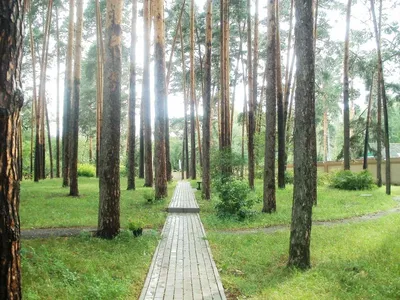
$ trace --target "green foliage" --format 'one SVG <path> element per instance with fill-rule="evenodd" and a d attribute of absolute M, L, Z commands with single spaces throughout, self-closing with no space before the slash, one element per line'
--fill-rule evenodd
<path fill-rule="evenodd" d="M 333 176 L 331 186 L 338 189 L 349 190 L 362 190 L 371 189 L 374 185 L 374 181 L 372 176 L 370 172 L 366 171 L 366 170 L 358 173 L 347 170 L 343 171 L 339 171 Z"/>
<path fill-rule="evenodd" d="M 318 188 L 318 206 L 313 207 L 313 221 L 319 221 L 344 219 L 390 209 L 395 207 L 399 204 L 393 200 L 392 197 L 385 194 L 385 187 L 369 190 L 370 197 L 360 197 L 360 191 L 350 191 L 335 189 L 328 186 L 320 186 Z M 276 189 L 277 212 L 273 214 L 266 214 L 261 212 L 263 203 L 254 203 L 252 216 L 238 223 L 236 218 L 220 218 L 217 214 L 215 206 L 216 201 L 201 201 L 201 194 L 199 190 L 196 194 L 200 208 L 201 219 L 206 230 L 232 230 L 267 227 L 278 225 L 289 225 L 291 221 L 294 185 L 287 185 L 285 189 Z M 255 180 L 255 193 L 261 194 L 263 190 L 263 182 L 260 180 Z M 392 186 L 392 195 L 400 195 L 400 187 L 396 186 Z"/>
<path fill-rule="evenodd" d="M 326 186 L 331 184 L 332 180 L 336 173 L 334 172 L 330 172 L 328 173 L 324 172 L 322 173 L 318 173 L 317 176 L 317 182 L 318 186 Z"/>
<path fill-rule="evenodd" d="M 96 171 L 96 169 L 94 165 L 88 164 L 78 164 L 78 176 L 83 177 L 95 177 Z"/>
<path fill-rule="evenodd" d="M 218 193 L 220 201 L 215 205 L 216 211 L 219 216 L 235 216 L 242 220 L 249 215 L 250 210 L 253 206 L 257 200 L 256 194 L 252 193 L 247 183 L 243 181 L 235 179 L 227 179 L 221 183 L 218 187 Z"/>
<path fill-rule="evenodd" d="M 139 230 L 144 228 L 144 222 L 139 219 L 132 221 L 130 219 L 128 225 L 128 229 L 132 231 Z"/>
<path fill-rule="evenodd" d="M 151 188 L 151 189 L 148 188 L 144 190 L 143 195 L 143 199 L 149 202 L 153 202 L 155 199 L 155 193 L 154 189 Z"/>
<path fill-rule="evenodd" d="M 294 182 L 294 174 L 293 170 L 288 170 L 286 171 L 285 172 L 285 184 L 293 184 Z"/>

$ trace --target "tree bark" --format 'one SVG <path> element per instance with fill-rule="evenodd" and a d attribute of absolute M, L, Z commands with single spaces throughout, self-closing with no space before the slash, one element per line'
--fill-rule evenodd
<path fill-rule="evenodd" d="M 79 196 L 77 167 L 78 159 L 78 152 L 79 130 L 79 113 L 80 91 L 81 69 L 82 43 L 83 15 L 83 0 L 76 0 L 76 7 L 77 11 L 75 44 L 74 73 L 74 78 L 73 95 L 72 99 L 71 108 L 70 128 L 71 132 L 70 149 L 70 196 Z"/>
<path fill-rule="evenodd" d="M 151 23 L 150 4 L 150 0 L 144 0 L 143 9 L 143 14 L 144 24 L 143 28 L 144 32 L 144 55 L 143 64 L 144 68 L 143 71 L 142 96 L 144 115 L 143 114 L 144 122 L 144 152 L 145 182 L 144 187 L 153 187 L 153 173 L 152 150 L 152 139 L 151 116 L 150 89 L 150 72 L 149 68 L 150 64 L 150 31 Z"/>
<path fill-rule="evenodd" d="M 45 171 L 45 108 L 46 104 L 45 102 L 46 80 L 47 62 L 48 54 L 48 50 L 52 12 L 53 1 L 51 0 L 48 3 L 45 27 L 43 40 L 42 57 L 41 61 L 40 80 L 39 94 L 37 110 L 37 114 L 39 125 L 38 138 L 38 142 L 36 146 L 35 164 L 37 165 L 37 169 L 38 175 L 35 175 L 36 182 L 40 179 L 45 179 L 46 176 Z"/>
<path fill-rule="evenodd" d="M 63 174 L 63 187 L 69 186 L 69 176 L 70 154 L 70 147 L 69 130 L 71 107 L 72 78 L 73 49 L 74 29 L 74 11 L 75 9 L 74 0 L 69 0 L 69 17 L 68 38 L 68 42 L 66 58 L 66 64 L 64 90 L 63 128 L 62 142 L 63 156 L 63 168 L 62 170 Z"/>
<path fill-rule="evenodd" d="M 129 118 L 128 123 L 128 165 L 127 188 L 129 190 L 135 190 L 135 149 L 136 145 L 135 142 L 136 126 L 135 122 L 136 118 L 135 116 L 136 112 L 136 38 L 137 40 L 136 33 L 137 7 L 137 0 L 132 0 L 132 9 L 131 32 L 131 38 L 130 61 L 130 83 L 129 106 L 129 110 L 128 114 Z"/>
<path fill-rule="evenodd" d="M 279 3 L 277 0 L 275 9 L 276 9 L 276 67 L 276 71 L 277 99 L 277 113 L 278 121 L 277 119 L 278 135 L 278 187 L 282 189 L 285 188 L 285 173 L 286 153 L 285 136 L 284 111 L 284 104 L 282 84 L 281 58 L 280 36 L 279 15 Z"/>
<path fill-rule="evenodd" d="M 366 170 L 368 169 L 368 158 L 369 138 L 369 130 L 371 119 L 371 114 L 372 100 L 374 76 L 373 74 L 371 80 L 370 92 L 368 98 L 368 106 L 367 111 L 366 126 L 364 144 L 363 163 L 363 169 Z"/>
<path fill-rule="evenodd" d="M 188 100 L 187 94 L 188 96 L 186 85 L 186 70 L 185 63 L 184 48 L 183 39 L 182 26 L 180 26 L 180 31 L 181 53 L 181 58 L 182 68 L 183 80 L 184 102 L 184 119 L 185 125 L 184 132 L 185 154 L 186 179 L 188 179 L 190 175 L 189 174 L 189 155 L 188 130 L 187 109 Z"/>
<path fill-rule="evenodd" d="M 19 214 L 21 173 L 18 164 L 22 154 L 17 146 L 20 139 L 20 111 L 23 104 L 23 94 L 21 90 L 21 82 L 20 78 L 23 52 L 24 20 L 24 12 L 23 1 L 19 0 L 9 1 L 1 0 L 0 5 L 1 22 L 0 27 L 0 63 L 2 72 L 0 72 L 0 212 L 0 261 L 0 299 L 22 299 L 21 286 L 20 221 Z"/>
<path fill-rule="evenodd" d="M 58 8 L 56 7 L 56 32 L 57 54 L 57 101 L 56 122 L 56 131 L 57 129 L 56 136 L 56 177 L 60 179 L 60 46 L 59 27 L 58 12 Z"/>
<path fill-rule="evenodd" d="M 99 175 L 99 166 L 100 144 L 100 140 L 102 124 L 102 116 L 103 94 L 103 76 L 104 52 L 102 22 L 101 16 L 100 5 L 99 0 L 96 0 L 96 31 L 97 53 L 97 70 L 96 77 L 97 75 L 96 86 L 97 93 L 96 102 L 96 177 L 100 176 Z"/>
<path fill-rule="evenodd" d="M 37 182 L 39 179 L 39 175 L 38 166 L 36 165 L 37 161 L 35 159 L 35 165 L 33 165 L 33 128 L 35 127 L 36 132 L 35 137 L 35 156 L 36 154 L 36 145 L 38 145 L 39 133 L 39 120 L 37 115 L 38 113 L 38 99 L 37 95 L 36 72 L 36 58 L 34 40 L 32 26 L 32 20 L 29 20 L 30 42 L 30 47 L 32 63 L 33 90 L 32 99 L 32 116 L 34 120 L 34 124 L 32 121 L 31 142 L 31 175 L 34 174 L 34 180 Z"/>
<path fill-rule="evenodd" d="M 97 233 L 98 237 L 110 239 L 113 238 L 119 233 L 120 227 L 120 176 L 119 172 L 120 162 L 120 128 L 121 106 L 121 34 L 122 30 L 121 25 L 123 0 L 109 0 L 107 2 L 105 52 L 104 76 L 105 80 L 104 90 L 103 117 L 103 125 L 101 135 L 101 142 L 99 182 L 100 191 L 99 220 Z"/>
<path fill-rule="evenodd" d="M 192 0 L 190 8 L 190 130 L 191 144 L 190 167 L 190 172 L 192 180 L 196 179 L 196 152 L 195 131 L 195 99 L 196 95 L 195 90 L 195 81 L 194 58 L 194 53 L 195 49 L 194 40 L 194 0 Z"/>
<path fill-rule="evenodd" d="M 207 200 L 211 200 L 211 187 L 210 164 L 210 157 L 211 135 L 211 72 L 212 38 L 212 0 L 207 0 L 206 31 L 206 46 L 205 73 L 204 83 L 205 87 L 204 90 L 205 96 L 203 100 L 203 159 L 202 182 L 203 180 L 202 189 L 202 197 Z"/>
<path fill-rule="evenodd" d="M 375 36 L 376 40 L 377 47 L 378 65 L 378 80 L 380 85 L 379 88 L 382 97 L 382 101 L 384 117 L 384 139 L 386 162 L 385 182 L 386 188 L 386 194 L 389 195 L 391 194 L 391 176 L 390 153 L 389 128 L 387 101 L 384 79 L 382 58 L 381 51 L 381 42 L 380 44 L 381 34 L 380 35 L 381 18 L 379 21 L 379 30 L 376 18 L 374 6 L 374 2 L 371 0 L 371 8 L 373 19 Z M 382 14 L 382 0 L 380 2 L 380 19 Z M 377 129 L 380 130 L 381 126 Z M 377 142 L 380 143 L 380 141 Z"/>
<path fill-rule="evenodd" d="M 267 43 L 267 77 L 266 100 L 266 121 L 265 144 L 264 184 L 263 207 L 262 212 L 271 213 L 276 211 L 276 200 L 275 177 L 275 144 L 276 130 L 275 132 L 276 124 L 276 95 L 277 97 L 276 88 L 276 45 L 276 0 L 269 0 L 267 6 L 268 13 L 267 18 L 268 23 L 267 36 L 268 36 Z"/>
<path fill-rule="evenodd" d="M 50 173 L 50 179 L 54 178 L 53 167 L 53 158 L 51 140 L 50 128 L 48 111 L 47 104 L 46 102 L 45 105 L 45 109 L 46 125 L 48 142 L 49 152 Z"/>
<path fill-rule="evenodd" d="M 254 42 L 253 51 L 253 62 L 252 66 L 253 72 L 253 93 L 254 113 L 254 132 L 255 134 L 256 121 L 255 119 L 257 114 L 258 84 L 258 64 L 259 58 L 258 60 L 259 52 L 259 1 L 255 0 L 255 5 L 254 26 L 254 31 L 253 44 Z"/>
<path fill-rule="evenodd" d="M 251 0 L 247 0 L 247 67 L 248 89 L 248 103 L 249 107 L 248 114 L 248 128 L 249 126 L 248 135 L 248 177 L 249 187 L 254 190 L 255 163 L 254 150 L 254 136 L 255 132 L 254 109 L 254 98 L 253 87 L 254 89 L 253 80 L 252 58 L 251 35 Z"/>
<path fill-rule="evenodd" d="M 296 5 L 295 50 L 297 58 L 296 76 L 297 80 L 296 87 L 296 93 L 294 145 L 294 185 L 292 215 L 289 256 L 288 266 L 303 269 L 310 268 L 310 243 L 312 219 L 312 208 L 315 201 L 315 196 L 314 192 L 316 185 L 316 168 L 315 117 L 314 86 L 315 74 L 314 59 L 313 36 L 313 23 L 312 0 L 296 0 Z"/>
<path fill-rule="evenodd" d="M 220 78 L 221 86 L 220 117 L 221 135 L 220 150 L 224 156 L 222 163 L 221 170 L 224 177 L 230 176 L 232 174 L 231 157 L 231 145 L 230 114 L 229 89 L 230 85 L 229 70 L 230 69 L 229 62 L 229 0 L 221 0 L 220 7 L 220 26 L 221 30 L 220 45 L 221 51 L 220 60 L 221 58 L 220 70 L 221 74 Z"/>
<path fill-rule="evenodd" d="M 351 6 L 351 0 L 348 0 L 347 8 L 346 23 L 346 29 L 344 51 L 344 67 L 343 90 L 343 110 L 344 122 L 343 120 L 344 128 L 344 144 L 343 148 L 344 162 L 344 170 L 350 170 L 350 125 L 349 102 L 349 42 L 350 28 Z"/>
<path fill-rule="evenodd" d="M 142 179 L 144 179 L 144 114 L 143 101 L 141 101 L 140 110 L 140 116 L 139 135 L 139 173 L 138 177 Z"/>
<path fill-rule="evenodd" d="M 165 44 L 164 21 L 164 4 L 163 0 L 156 0 L 153 2 L 154 16 L 154 38 L 155 46 L 154 50 L 155 56 L 155 82 L 158 82 L 155 86 L 155 118 L 154 135 L 155 151 L 157 154 L 155 157 L 155 199 L 161 199 L 167 197 L 167 178 L 166 141 L 166 132 L 165 128 L 166 124 L 166 114 L 167 94 L 165 55 Z"/>

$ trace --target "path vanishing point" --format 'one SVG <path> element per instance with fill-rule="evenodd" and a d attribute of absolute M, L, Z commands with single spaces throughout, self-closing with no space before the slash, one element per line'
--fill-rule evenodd
<path fill-rule="evenodd" d="M 180 181 L 177 186 L 168 209 L 169 214 L 163 228 L 160 241 L 156 250 L 139 299 L 164 299 L 168 300 L 173 299 L 180 299 L 184 300 L 197 299 L 226 299 L 221 280 L 210 250 L 208 242 L 205 238 L 205 231 L 199 216 L 199 207 L 196 201 L 193 190 L 188 182 Z"/>

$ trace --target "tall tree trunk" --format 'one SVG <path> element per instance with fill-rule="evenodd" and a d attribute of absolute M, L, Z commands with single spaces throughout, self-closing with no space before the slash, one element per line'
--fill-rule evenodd
<path fill-rule="evenodd" d="M 135 190 L 135 141 L 136 127 L 135 123 L 136 103 L 136 31 L 137 9 L 137 0 L 132 0 L 132 9 L 131 32 L 131 38 L 130 61 L 130 87 L 129 104 L 128 137 L 128 167 L 127 190 Z"/>
<path fill-rule="evenodd" d="M 312 0 L 296 0 L 296 18 L 295 35 L 295 49 L 297 58 L 296 79 L 297 77 L 296 90 L 295 123 L 294 144 L 294 185 L 292 215 L 289 256 L 288 265 L 295 268 L 306 269 L 310 267 L 310 243 L 312 219 L 312 208 L 315 201 L 316 173 L 317 171 L 315 162 L 316 158 L 315 119 L 314 85 L 315 75 L 314 59 L 313 36 L 313 23 Z"/>
<path fill-rule="evenodd" d="M 351 0 L 348 0 L 347 8 L 346 23 L 346 29 L 344 51 L 344 66 L 343 89 L 343 110 L 344 122 L 343 120 L 344 128 L 344 144 L 343 148 L 344 162 L 344 170 L 350 170 L 350 125 L 349 102 L 349 42 L 350 28 L 351 6 Z"/>
<path fill-rule="evenodd" d="M 154 39 L 155 45 L 154 49 L 155 57 L 155 80 L 158 84 L 155 85 L 155 126 L 154 135 L 155 151 L 157 154 L 155 158 L 155 199 L 161 199 L 167 197 L 167 175 L 166 142 L 165 133 L 166 135 L 166 117 L 167 93 L 165 55 L 164 11 L 164 0 L 156 0 L 153 4 L 154 14 Z"/>
<path fill-rule="evenodd" d="M 372 75 L 371 81 L 370 92 L 368 98 L 368 106 L 367 111 L 366 126 L 364 144 L 363 163 L 363 169 L 366 170 L 368 169 L 368 158 L 369 138 L 369 130 L 371 119 L 371 115 L 372 99 L 373 89 L 374 75 Z"/>
<path fill-rule="evenodd" d="M 211 72 L 212 38 L 212 0 L 207 0 L 206 31 L 206 46 L 205 73 L 204 83 L 205 87 L 204 89 L 203 110 L 203 159 L 202 182 L 203 180 L 202 189 L 202 197 L 207 200 L 210 200 L 211 196 L 211 187 L 210 164 L 210 157 L 211 135 Z"/>
<path fill-rule="evenodd" d="M 39 137 L 36 151 L 35 160 L 37 160 L 38 170 L 39 174 L 38 179 L 45 179 L 45 130 L 45 105 L 46 80 L 47 62 L 48 54 L 48 50 L 52 12 L 53 1 L 51 0 L 48 3 L 45 27 L 43 41 L 42 55 L 41 64 L 40 79 L 39 96 L 37 109 L 39 118 Z"/>
<path fill-rule="evenodd" d="M 77 0 L 76 5 L 77 11 L 75 45 L 74 72 L 74 81 L 72 102 L 71 109 L 70 127 L 71 133 L 71 138 L 70 175 L 70 196 L 79 196 L 78 181 L 78 174 L 77 170 L 78 156 L 79 125 L 79 112 L 80 92 L 81 70 L 82 37 L 83 21 L 83 0 Z"/>
<path fill-rule="evenodd" d="M 141 101 L 140 110 L 140 116 L 139 135 L 139 173 L 138 177 L 142 179 L 144 179 L 144 114 L 143 101 Z"/>
<path fill-rule="evenodd" d="M 103 120 L 103 125 L 101 135 L 101 141 L 99 182 L 100 192 L 99 219 L 97 235 L 102 238 L 110 239 L 114 237 L 119 233 L 120 227 L 120 176 L 119 172 L 120 162 L 120 128 L 121 106 L 121 34 L 122 30 L 121 25 L 123 0 L 109 0 L 107 3 L 105 58 L 104 73 L 105 83 L 104 87 Z"/>
<path fill-rule="evenodd" d="M 247 125 L 247 118 L 248 114 L 247 105 L 247 94 L 248 93 L 244 92 L 243 115 L 242 120 L 242 129 L 241 148 L 241 155 L 242 163 L 245 159 L 244 155 L 245 151 L 245 132 Z M 241 60 L 242 68 L 243 80 L 243 91 L 246 91 L 245 68 L 244 70 L 243 54 Z M 244 176 L 244 164 L 243 162 L 242 164 L 240 176 L 242 179 Z"/>
<path fill-rule="evenodd" d="M 0 299 L 22 299 L 21 286 L 20 220 L 19 215 L 21 173 L 18 167 L 18 163 L 22 154 L 16 145 L 20 137 L 20 111 L 23 104 L 23 94 L 21 90 L 21 82 L 20 78 L 23 52 L 24 14 L 23 1 L 19 0 L 9 1 L 1 0 L 0 5 L 1 22 L 0 27 L 0 55 L 1 59 L 0 86 L 0 212 L 0 257 L 1 261 L 0 268 Z"/>
<path fill-rule="evenodd" d="M 59 31 L 58 12 L 58 8 L 56 7 L 56 32 L 57 54 L 57 95 L 56 128 L 57 131 L 56 134 L 56 177 L 60 179 L 60 44 Z"/>
<path fill-rule="evenodd" d="M 291 75 L 293 71 L 294 61 L 295 55 L 293 51 L 292 58 L 291 62 L 290 60 L 290 53 L 292 42 L 292 38 L 293 18 L 294 4 L 294 0 L 291 0 L 291 3 L 289 17 L 289 25 L 288 40 L 287 53 L 286 60 L 285 75 L 284 96 L 284 106 L 283 104 L 284 112 L 284 123 L 285 129 L 287 128 L 287 124 L 288 106 L 290 90 L 291 79 Z M 290 73 L 289 71 L 290 68 Z"/>
<path fill-rule="evenodd" d="M 185 63 L 184 48 L 183 39 L 182 26 L 180 26 L 180 31 L 181 53 L 181 57 L 182 69 L 183 79 L 184 101 L 184 132 L 185 154 L 185 159 L 186 175 L 186 179 L 188 179 L 190 175 L 189 174 L 189 156 L 188 129 L 187 110 L 188 98 L 187 96 L 188 94 L 186 86 L 186 70 Z"/>
<path fill-rule="evenodd" d="M 45 110 L 46 124 L 48 141 L 49 153 L 50 172 L 50 177 L 51 179 L 54 178 L 53 167 L 53 157 L 52 150 L 51 139 L 49 119 L 47 104 L 46 102 L 45 104 Z"/>
<path fill-rule="evenodd" d="M 145 182 L 144 186 L 149 187 L 153 187 L 153 173 L 152 150 L 152 139 L 151 116 L 150 89 L 150 72 L 149 68 L 150 64 L 150 31 L 151 23 L 150 4 L 150 0 L 144 0 L 143 9 L 143 14 L 144 24 L 143 28 L 144 32 L 144 43 L 143 76 L 142 97 L 144 113 L 144 153 L 145 159 L 144 163 L 145 169 Z"/>
<path fill-rule="evenodd" d="M 196 152 L 195 131 L 195 99 L 196 95 L 195 90 L 195 81 L 194 58 L 194 52 L 195 48 L 194 39 L 194 0 L 192 0 L 190 8 L 190 68 L 190 127 L 191 145 L 190 168 L 191 179 L 196 179 Z"/>
<path fill-rule="evenodd" d="M 92 136 L 90 136 L 88 137 L 89 143 L 89 162 L 92 163 L 93 159 L 93 147 Z"/>
<path fill-rule="evenodd" d="M 377 23 L 374 6 L 374 2 L 371 0 L 371 9 L 373 17 L 374 29 L 377 47 L 378 63 L 378 80 L 380 85 L 379 88 L 382 97 L 382 101 L 384 117 L 384 139 L 386 162 L 385 182 L 386 188 L 386 194 L 389 195 L 391 194 L 391 177 L 390 154 L 389 129 L 389 125 L 387 104 L 387 100 L 384 79 L 382 58 L 381 51 L 381 41 L 380 43 L 381 35 L 381 18 L 379 21 L 379 29 Z M 382 0 L 380 2 L 380 19 L 382 14 Z M 380 130 L 381 126 L 377 129 Z M 377 142 L 380 143 L 380 141 Z"/>
<path fill-rule="evenodd" d="M 231 138 L 229 105 L 230 107 L 229 98 L 229 89 L 230 85 L 229 70 L 230 69 L 229 62 L 229 0 L 221 0 L 220 7 L 220 15 L 221 37 L 220 36 L 221 44 L 221 61 L 220 68 L 221 74 L 220 78 L 221 86 L 221 104 L 220 109 L 221 121 L 221 138 L 220 149 L 224 156 L 221 169 L 223 176 L 229 176 L 232 174 L 231 157 Z"/>
<path fill-rule="evenodd" d="M 181 25 L 182 16 L 184 11 L 186 1 L 184 0 L 182 4 L 174 36 L 171 48 L 170 56 L 169 57 L 167 73 L 166 78 L 166 88 L 167 96 L 165 108 L 165 140 L 166 154 L 167 176 L 167 180 L 170 181 L 172 180 L 172 167 L 170 159 L 170 149 L 169 128 L 169 124 L 168 101 L 168 94 L 170 78 L 172 67 L 172 60 L 178 35 L 178 31 Z"/>
<path fill-rule="evenodd" d="M 275 161 L 276 113 L 276 31 L 276 0 L 268 2 L 267 9 L 268 12 L 267 17 L 268 24 L 267 33 L 267 77 L 266 100 L 266 121 L 265 146 L 264 182 L 263 205 L 262 212 L 271 213 L 276 211 L 276 199 L 275 176 Z"/>
<path fill-rule="evenodd" d="M 72 76 L 73 50 L 74 28 L 74 11 L 75 9 L 74 0 L 69 0 L 69 17 L 68 38 L 68 42 L 66 58 L 66 64 L 64 90 L 63 128 L 62 142 L 63 156 L 63 170 L 62 168 L 63 176 L 63 187 L 69 186 L 69 176 L 70 154 L 70 148 L 69 129 L 71 109 Z"/>
<path fill-rule="evenodd" d="M 324 157 L 323 161 L 326 162 L 328 161 L 328 122 L 328 113 L 326 105 L 326 103 L 324 103 L 325 108 L 324 106 L 323 121 L 323 147 Z"/>
<path fill-rule="evenodd" d="M 253 92 L 254 114 L 254 118 L 256 118 L 257 110 L 257 106 L 258 100 L 257 102 L 258 94 L 258 67 L 259 45 L 259 7 L 259 1 L 255 0 L 255 9 L 254 24 L 253 51 L 253 66 L 252 64 L 253 70 Z M 256 120 L 254 120 L 254 127 L 256 127 Z"/>
<path fill-rule="evenodd" d="M 96 77 L 97 75 L 96 86 L 97 93 L 96 102 L 96 177 L 100 176 L 99 175 L 99 165 L 100 145 L 100 141 L 102 122 L 102 114 L 103 92 L 103 74 L 104 54 L 103 35 L 101 13 L 99 0 L 96 0 L 96 31 L 97 53 L 97 70 Z"/>
<path fill-rule="evenodd" d="M 251 0 L 247 0 L 247 66 L 248 88 L 248 101 L 249 105 L 248 118 L 249 127 L 248 134 L 248 175 L 249 187 L 254 190 L 255 163 L 254 150 L 254 136 L 255 132 L 254 109 L 254 97 L 253 88 L 254 88 L 253 81 L 252 56 L 252 52 L 251 23 Z"/>
<path fill-rule="evenodd" d="M 239 50 L 236 58 L 235 59 L 236 64 L 234 74 L 233 88 L 231 104 L 231 129 L 230 127 L 231 133 L 233 130 L 235 105 L 236 95 L 236 91 L 237 83 L 239 76 L 239 68 L 241 56 L 243 51 L 242 52 L 243 44 L 242 31 L 246 27 L 244 23 L 243 29 L 241 27 L 240 20 L 238 20 L 238 24 L 239 44 Z"/>
<path fill-rule="evenodd" d="M 39 133 L 39 120 L 37 116 L 38 112 L 38 99 L 37 95 L 36 72 L 36 57 L 35 50 L 33 33 L 32 26 L 32 20 L 29 20 L 30 42 L 30 47 L 32 63 L 33 90 L 32 101 L 32 119 L 35 119 L 32 121 L 31 142 L 31 175 L 34 174 L 35 178 L 33 179 L 37 182 L 39 179 L 39 172 L 36 168 L 38 167 L 36 164 L 39 161 L 35 160 L 35 165 L 33 166 L 33 128 L 35 127 L 36 132 L 35 139 L 35 144 L 38 145 Z M 34 172 L 33 173 L 33 168 L 35 168 Z M 36 145 L 35 150 L 36 152 Z"/>
<path fill-rule="evenodd" d="M 183 0 L 176 28 L 171 48 L 171 50 L 168 63 L 167 76 L 166 85 L 167 83 L 167 92 L 169 87 L 170 78 L 172 67 L 172 60 L 175 48 L 176 42 L 181 25 L 182 16 L 185 9 L 185 6 L 186 0 Z"/>
<path fill-rule="evenodd" d="M 278 121 L 277 119 L 278 135 L 278 188 L 285 188 L 285 170 L 286 154 L 285 135 L 284 112 L 284 104 L 282 84 L 281 58 L 280 36 L 279 15 L 279 1 L 277 0 L 275 9 L 276 9 L 276 67 L 277 103 L 277 113 Z"/>

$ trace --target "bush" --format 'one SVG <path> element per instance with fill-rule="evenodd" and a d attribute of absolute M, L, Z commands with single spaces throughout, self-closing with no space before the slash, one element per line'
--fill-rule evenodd
<path fill-rule="evenodd" d="M 365 170 L 361 172 L 357 173 L 348 170 L 343 171 L 339 171 L 333 176 L 331 186 L 338 189 L 347 190 L 360 190 L 371 189 L 374 185 L 374 181 L 371 173 Z"/>
<path fill-rule="evenodd" d="M 257 200 L 257 196 L 253 193 L 251 191 L 247 183 L 243 181 L 235 179 L 228 179 L 223 183 L 218 186 L 218 192 L 220 200 L 215 207 L 219 216 L 235 216 L 241 219 L 243 219 L 250 214 L 250 210 Z"/>
<path fill-rule="evenodd" d="M 77 173 L 78 171 L 78 176 L 87 177 L 94 177 L 96 173 L 96 169 L 94 165 L 88 164 L 78 164 L 78 168 Z"/>
<path fill-rule="evenodd" d="M 285 184 L 293 184 L 294 182 L 294 174 L 293 170 L 289 170 L 291 171 L 285 171 Z"/>

